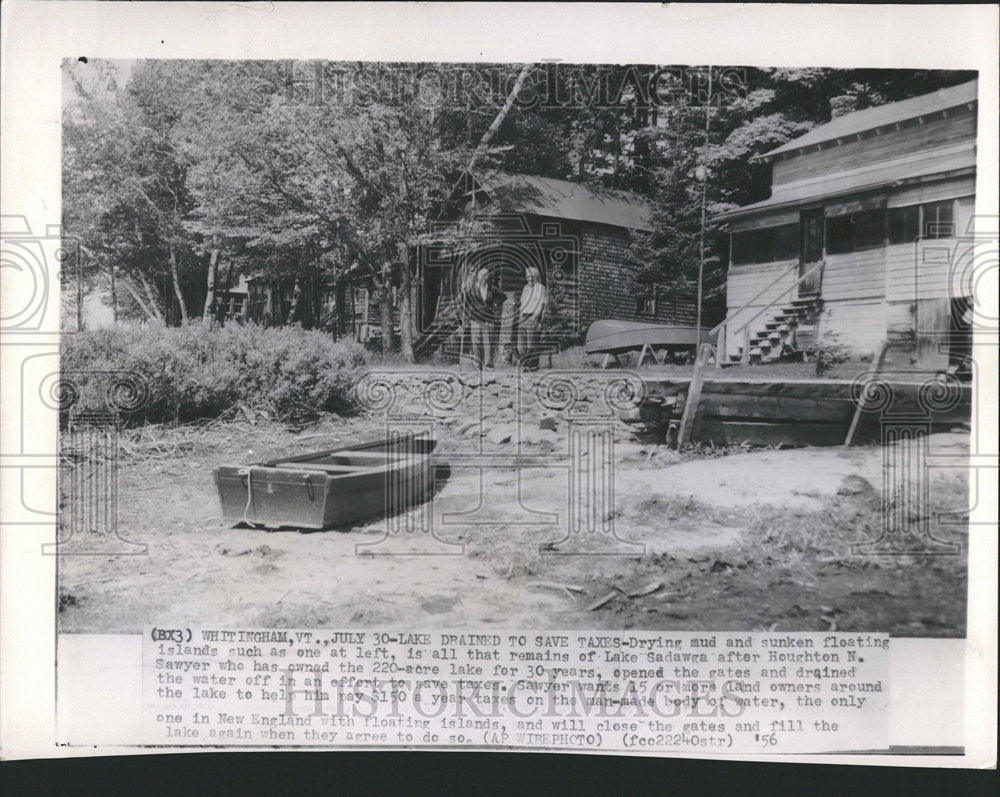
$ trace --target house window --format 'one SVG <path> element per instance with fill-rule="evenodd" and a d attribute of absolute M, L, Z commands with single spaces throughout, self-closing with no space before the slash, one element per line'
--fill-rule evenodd
<path fill-rule="evenodd" d="M 243 314 L 245 305 L 245 297 L 234 296 L 229 299 L 227 314 L 230 318 L 241 316 Z"/>
<path fill-rule="evenodd" d="M 925 238 L 932 239 L 950 238 L 954 236 L 953 199 L 939 202 L 925 204 L 921 206 L 921 212 L 923 217 L 922 230 Z"/>
<path fill-rule="evenodd" d="M 646 282 L 641 285 L 641 293 L 636 296 L 636 313 L 642 315 L 655 315 L 656 311 L 657 288 L 656 283 Z"/>
<path fill-rule="evenodd" d="M 756 264 L 795 259 L 799 254 L 799 225 L 791 224 L 732 234 L 732 265 Z"/>
<path fill-rule="evenodd" d="M 926 239 L 936 239 L 954 237 L 954 200 L 946 200 L 920 205 L 914 205 L 891 209 L 889 213 L 889 244 L 912 243 L 921 235 Z"/>
<path fill-rule="evenodd" d="M 885 210 L 864 210 L 827 219 L 826 242 L 826 250 L 828 254 L 839 254 L 881 247 L 885 242 Z"/>
<path fill-rule="evenodd" d="M 799 257 L 800 243 L 800 230 L 798 224 L 790 224 L 773 228 L 773 260 L 792 260 Z"/>
<path fill-rule="evenodd" d="M 916 240 L 919 235 L 920 225 L 920 205 L 907 206 L 909 207 L 894 208 L 889 211 L 889 244 L 911 243 Z"/>

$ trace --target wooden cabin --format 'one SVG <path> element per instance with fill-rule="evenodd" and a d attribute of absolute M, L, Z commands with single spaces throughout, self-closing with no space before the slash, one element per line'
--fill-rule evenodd
<path fill-rule="evenodd" d="M 536 266 L 549 293 L 550 311 L 542 335 L 546 342 L 557 344 L 578 340 L 593 321 L 604 319 L 693 324 L 696 316 L 694 296 L 680 296 L 663 286 L 640 284 L 627 262 L 633 231 L 650 231 L 650 209 L 646 199 L 635 193 L 602 189 L 558 179 L 485 170 L 464 175 L 457 202 L 465 217 L 487 222 L 489 229 L 482 242 L 468 241 L 460 254 L 448 247 L 423 246 L 418 258 L 416 283 L 421 287 L 414 317 L 423 336 L 419 341 L 424 351 L 440 346 L 457 328 L 455 305 L 463 275 L 485 265 L 508 298 L 503 311 L 514 316 L 528 266 Z M 505 319 L 500 328 L 500 346 L 517 334 L 512 319 Z"/>
<path fill-rule="evenodd" d="M 717 216 L 727 224 L 730 237 L 730 258 L 727 282 L 727 317 L 718 334 L 720 360 L 765 363 L 804 352 L 819 342 L 840 343 L 853 355 L 872 355 L 884 340 L 913 343 L 910 362 L 937 369 L 948 362 L 947 342 L 967 334 L 968 297 L 952 274 L 955 248 L 969 231 L 974 214 L 977 84 L 973 81 L 907 100 L 840 114 L 848 98 L 834 98 L 834 119 L 764 155 L 772 165 L 771 198 Z"/>

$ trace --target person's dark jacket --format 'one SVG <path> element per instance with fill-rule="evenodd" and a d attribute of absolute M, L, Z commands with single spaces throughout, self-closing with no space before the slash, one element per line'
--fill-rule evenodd
<path fill-rule="evenodd" d="M 462 311 L 464 321 L 494 322 L 500 320 L 502 304 L 508 299 L 505 294 L 491 284 L 487 288 L 487 294 L 485 300 L 482 296 L 478 285 L 474 285 L 462 296 Z"/>

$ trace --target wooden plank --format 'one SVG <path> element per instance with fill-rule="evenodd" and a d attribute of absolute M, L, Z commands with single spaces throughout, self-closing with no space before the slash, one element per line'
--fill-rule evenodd
<path fill-rule="evenodd" d="M 975 112 L 963 110 L 956 116 L 935 119 L 923 125 L 910 125 L 899 130 L 887 132 L 881 136 L 852 142 L 836 147 L 793 157 L 773 163 L 773 182 L 775 186 L 828 173 L 832 173 L 856 167 L 859 162 L 873 162 L 880 159 L 890 162 L 895 158 L 969 140 L 975 140 Z"/>
<path fill-rule="evenodd" d="M 740 445 L 745 443 L 750 445 L 827 446 L 839 445 L 843 439 L 844 423 L 793 422 L 777 423 L 762 421 L 729 421 L 717 418 L 711 419 L 705 418 L 699 431 L 699 441 L 705 443 L 711 442 L 717 445 Z"/>
<path fill-rule="evenodd" d="M 717 378 L 705 379 L 702 392 L 721 395 L 734 395 L 758 397 L 779 396 L 807 399 L 840 399 L 849 400 L 850 381 L 846 380 L 826 380 L 810 379 L 777 381 L 740 379 L 726 380 Z"/>
<path fill-rule="evenodd" d="M 386 463 L 362 465 L 347 465 L 323 464 L 307 462 L 297 463 L 292 463 L 282 462 L 273 467 L 290 470 L 307 470 L 323 472 L 333 475 L 340 473 L 352 473 L 386 467 Z"/>
<path fill-rule="evenodd" d="M 707 361 L 711 348 L 710 344 L 702 344 L 697 356 L 678 432 L 677 444 L 678 449 L 694 438 L 697 428 L 697 414 L 704 380 Z"/>
<path fill-rule="evenodd" d="M 336 448 L 312 452 L 300 455 L 270 460 L 259 464 L 259 466 L 269 467 L 284 462 L 302 462 L 322 459 L 331 455 L 337 455 L 349 452 L 362 452 L 367 456 L 378 453 L 370 449 L 384 449 L 388 443 L 386 437 L 367 442 L 343 446 Z M 391 438 L 391 444 L 395 446 L 404 443 L 410 443 L 421 439 L 417 433 L 411 433 Z M 435 446 L 431 445 L 426 450 L 430 451 Z"/>
<path fill-rule="evenodd" d="M 855 410 L 845 439 L 843 445 L 848 448 L 855 440 L 862 415 L 864 411 L 865 405 L 864 394 L 858 402 Z M 890 347 L 888 340 L 883 340 L 880 344 L 877 356 L 874 361 L 874 366 L 873 370 L 877 374 L 883 366 Z"/>
<path fill-rule="evenodd" d="M 780 396 L 759 396 L 732 394 L 711 394 L 703 391 L 702 400 L 705 418 L 735 418 L 783 421 L 809 421 L 849 423 L 854 405 L 848 398 L 804 398 Z"/>

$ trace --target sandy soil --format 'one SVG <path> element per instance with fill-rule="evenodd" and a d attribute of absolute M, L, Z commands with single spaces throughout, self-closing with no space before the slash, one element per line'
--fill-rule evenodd
<path fill-rule="evenodd" d="M 879 536 L 881 453 L 876 447 L 766 451 L 687 461 L 663 447 L 622 442 L 615 476 L 614 535 L 566 536 L 566 467 L 520 469 L 440 468 L 438 490 L 431 505 L 436 533 L 386 538 L 384 519 L 347 530 L 307 533 L 229 527 L 222 520 L 211 470 L 220 462 L 257 460 L 272 453 L 318 449 L 376 432 L 372 422 L 354 418 L 294 432 L 269 423 L 147 429 L 126 444 L 120 475 L 120 526 L 127 539 L 148 545 L 146 555 L 62 556 L 60 563 L 60 626 L 64 632 L 137 632 L 143 624 L 183 618 L 186 623 L 238 626 L 473 628 L 777 628 L 781 630 L 880 630 L 919 635 L 964 634 L 965 557 L 851 557 L 849 542 Z M 935 505 L 964 511 L 967 490 L 960 472 L 937 478 Z M 442 434 L 438 463 L 467 444 L 454 428 Z M 942 435 L 935 444 L 946 452 L 967 452 L 967 435 Z M 964 527 L 938 532 L 962 544 Z M 614 598 L 595 610 L 592 604 L 612 591 Z M 552 444 L 543 440 L 528 450 L 550 451 Z"/>

